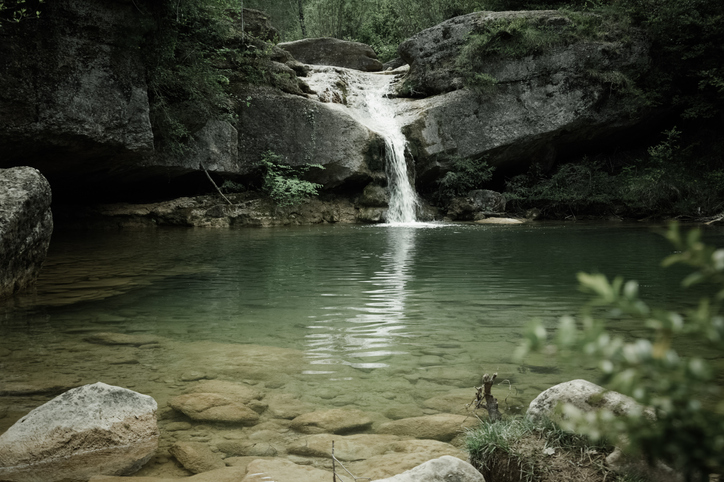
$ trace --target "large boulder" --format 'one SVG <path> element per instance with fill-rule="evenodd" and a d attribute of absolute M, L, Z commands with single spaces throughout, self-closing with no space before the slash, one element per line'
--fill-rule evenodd
<path fill-rule="evenodd" d="M 239 151 L 245 153 L 241 169 L 245 173 L 252 173 L 265 152 L 272 151 L 281 157 L 288 165 L 298 166 L 310 163 L 323 165 L 324 169 L 311 169 L 305 177 L 311 181 L 323 184 L 328 188 L 353 185 L 361 187 L 384 174 L 385 143 L 382 137 L 359 123 L 341 105 L 321 103 L 301 97 L 282 93 L 270 88 L 255 88 L 241 94 L 251 96 L 249 103 L 241 106 L 239 112 L 239 123 L 245 127 L 239 131 Z"/>
<path fill-rule="evenodd" d="M 641 405 L 632 398 L 614 391 L 607 391 L 602 387 L 582 379 L 578 379 L 556 385 L 544 391 L 531 402 L 525 416 L 534 420 L 547 418 L 555 420 L 561 416 L 557 409 L 560 404 L 570 404 L 582 411 L 589 412 L 600 410 L 607 410 L 617 415 L 622 415 L 634 413 L 644 413 L 651 418 L 654 414 L 649 410 L 645 411 Z"/>
<path fill-rule="evenodd" d="M 343 434 L 367 429 L 372 425 L 373 421 L 366 412 L 358 410 L 331 409 L 312 412 L 301 415 L 292 420 L 291 424 L 291 428 L 299 432 L 307 434 L 317 434 L 326 433 Z"/>
<path fill-rule="evenodd" d="M 46 256 L 53 228 L 53 220 L 51 210 L 51 189 L 45 178 L 35 169 L 28 167 L 18 167 L 10 169 L 0 169 L 0 299 L 32 285 L 36 280 Z"/>
<path fill-rule="evenodd" d="M 378 479 L 377 482 L 450 482 L 454 481 L 459 482 L 485 482 L 484 476 L 470 464 L 452 456 L 443 456 L 439 458 L 431 460 L 401 474 L 391 477 L 383 479 Z"/>
<path fill-rule="evenodd" d="M 159 433 L 156 421 L 157 404 L 153 398 L 122 388 L 99 383 L 70 390 L 32 411 L 0 436 L 0 480 L 11 480 L 15 482 L 50 482 L 64 480 L 86 480 L 95 475 L 127 475 L 135 472 L 152 457 L 158 446 Z"/>
<path fill-rule="evenodd" d="M 326 37 L 305 39 L 277 44 L 279 47 L 290 52 L 295 59 L 306 64 L 335 66 L 370 72 L 383 71 L 383 65 L 378 59 L 373 49 L 365 44 Z"/>
<path fill-rule="evenodd" d="M 643 121 L 643 112 L 632 107 L 632 102 L 604 79 L 620 76 L 624 70 L 644 71 L 648 61 L 648 44 L 636 30 L 628 31 L 627 40 L 605 37 L 561 44 L 521 58 L 493 56 L 485 58 L 479 74 L 485 74 L 498 82 L 481 93 L 465 87 L 465 72 L 458 59 L 471 34 L 483 32 L 497 21 L 531 21 L 550 31 L 565 28 L 571 20 L 557 10 L 531 12 L 478 12 L 451 19 L 416 35 L 399 46 L 400 55 L 411 65 L 408 76 L 399 89 L 400 94 L 425 98 L 408 103 L 401 122 L 417 164 L 417 184 L 430 185 L 448 170 L 451 157 L 486 159 L 490 165 L 516 170 L 536 162 L 549 167 L 560 151 L 610 139 L 616 134 Z"/>

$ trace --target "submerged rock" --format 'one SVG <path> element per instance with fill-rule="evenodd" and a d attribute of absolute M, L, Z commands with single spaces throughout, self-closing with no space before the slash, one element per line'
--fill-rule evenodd
<path fill-rule="evenodd" d="M 207 445 L 196 442 L 177 442 L 169 449 L 169 453 L 175 457 L 186 469 L 195 474 L 209 471 L 224 468 L 225 464 L 219 455 L 214 453 Z"/>
<path fill-rule="evenodd" d="M 470 464 L 454 457 L 448 456 L 442 456 L 442 457 L 426 462 L 401 474 L 388 478 L 382 479 L 378 479 L 377 482 L 445 482 L 449 481 L 468 482 L 485 482 L 484 476 Z"/>
<path fill-rule="evenodd" d="M 271 480 L 278 482 L 315 482 L 331 480 L 332 476 L 332 471 L 321 470 L 313 467 L 298 465 L 290 461 L 279 458 L 273 459 L 262 459 L 256 460 L 248 464 L 246 477 L 241 482 L 267 482 Z"/>
<path fill-rule="evenodd" d="M 437 440 L 444 442 L 449 442 L 467 428 L 477 424 L 477 419 L 461 415 L 447 414 L 437 414 L 426 416 L 416 417 L 400 419 L 382 424 L 377 431 L 378 433 Z"/>
<path fill-rule="evenodd" d="M 374 480 L 400 474 L 432 459 L 447 455 L 463 460 L 467 460 L 467 454 L 453 446 L 449 444 L 433 440 L 403 440 L 390 444 L 386 453 L 374 456 L 362 461 L 345 464 L 355 475 L 368 477 Z"/>
<path fill-rule="evenodd" d="M 366 412 L 358 410 L 352 410 L 333 409 L 327 410 L 317 411 L 301 415 L 292 420 L 291 427 L 295 430 L 302 433 L 311 434 L 328 433 L 341 434 L 368 429 L 372 425 L 373 421 Z"/>
<path fill-rule="evenodd" d="M 370 72 L 383 71 L 383 64 L 378 60 L 374 51 L 369 45 L 327 37 L 321 38 L 311 38 L 277 44 L 279 47 L 291 53 L 294 58 L 305 64 L 335 66 Z"/>
<path fill-rule="evenodd" d="M 10 169 L 0 169 L 0 299 L 9 296 L 30 286 L 35 282 L 46 256 L 53 228 L 53 220 L 51 210 L 51 189 L 47 181 L 36 169 L 29 167 L 19 167 Z"/>
<path fill-rule="evenodd" d="M 360 434 L 347 436 L 343 436 L 327 434 L 317 434 L 297 440 L 286 449 L 288 453 L 301 456 L 329 458 L 331 454 L 332 443 L 334 442 L 335 456 L 342 461 L 353 461 L 364 460 L 377 455 L 381 455 L 392 450 L 392 444 L 401 440 L 401 438 L 393 435 Z"/>
<path fill-rule="evenodd" d="M 259 421 L 259 415 L 255 411 L 241 403 L 235 401 L 221 395 L 214 393 L 192 393 L 190 394 L 182 395 L 172 398 L 168 403 L 172 408 L 183 413 L 192 419 L 200 421 L 217 422 L 238 423 L 248 425 L 253 425 Z"/>
<path fill-rule="evenodd" d="M 70 390 L 32 411 L 0 436 L 0 479 L 18 482 L 50 482 L 64 480 L 86 480 L 95 475 L 127 475 L 135 472 L 152 457 L 157 448 L 159 434 L 156 421 L 157 404 L 153 398 L 122 388 L 99 383 Z"/>

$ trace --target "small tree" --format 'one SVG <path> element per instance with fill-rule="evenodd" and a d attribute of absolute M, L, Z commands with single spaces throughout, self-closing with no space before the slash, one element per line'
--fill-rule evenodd
<path fill-rule="evenodd" d="M 637 283 L 619 278 L 609 281 L 604 275 L 579 273 L 578 278 L 582 290 L 592 294 L 593 298 L 583 309 L 580 318 L 562 317 L 554 341 L 548 346 L 546 329 L 538 322 L 532 323 L 518 355 L 523 356 L 527 351 L 545 349 L 579 359 L 584 357 L 597 363 L 607 387 L 632 397 L 655 412 L 653 420 L 639 413 L 616 417 L 612 412 L 582 413 L 571 406 L 562 407 L 566 416 L 565 427 L 594 438 L 606 437 L 624 442 L 630 450 L 642 452 L 650 462 L 660 460 L 675 467 L 683 473 L 687 480 L 708 480 L 708 474 L 724 468 L 724 403 L 721 399 L 724 366 L 721 362 L 711 363 L 696 354 L 685 356 L 678 353 L 674 347 L 676 340 L 685 337 L 695 341 L 701 348 L 710 347 L 720 354 L 724 353 L 724 317 L 721 304 L 724 299 L 724 249 L 715 249 L 702 243 L 699 230 L 694 230 L 682 235 L 677 224 L 673 224 L 665 235 L 678 251 L 664 260 L 664 265 L 685 264 L 697 269 L 682 281 L 684 287 L 704 283 L 714 287 L 713 295 L 701 299 L 695 307 L 681 313 L 652 307 L 639 298 Z M 606 330 L 604 316 L 629 319 L 647 329 L 650 336 L 633 341 Z"/>

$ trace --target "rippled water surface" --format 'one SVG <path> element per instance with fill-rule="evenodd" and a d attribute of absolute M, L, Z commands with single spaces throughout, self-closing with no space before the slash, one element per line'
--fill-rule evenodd
<path fill-rule="evenodd" d="M 231 230 L 170 229 L 56 233 L 37 291 L 0 304 L 0 419 L 2 431 L 30 409 L 51 398 L 52 387 L 104 381 L 153 395 L 161 405 L 195 381 L 206 378 L 245 382 L 265 391 L 270 405 L 285 398 L 305 410 L 327 407 L 352 407 L 394 418 L 446 411 L 464 413 L 482 373 L 497 371 L 503 383 L 497 388 L 502 408 L 517 411 L 550 385 L 582 376 L 595 380 L 595 373 L 582 367 L 561 367 L 551 358 L 532 356 L 522 366 L 511 359 L 525 323 L 535 316 L 552 325 L 560 315 L 574 313 L 585 297 L 576 290 L 575 274 L 583 269 L 640 280 L 643 298 L 673 307 L 682 304 L 677 285 L 685 271 L 659 268 L 659 261 L 672 251 L 668 243 L 648 226 L 563 224 L 506 226 L 448 225 L 422 227 L 340 226 Z M 119 344 L 98 341 L 97 333 L 134 335 L 139 343 Z M 713 243 L 723 239 L 721 230 L 708 232 Z M 618 329 L 636 333 L 638 327 L 622 326 Z"/>

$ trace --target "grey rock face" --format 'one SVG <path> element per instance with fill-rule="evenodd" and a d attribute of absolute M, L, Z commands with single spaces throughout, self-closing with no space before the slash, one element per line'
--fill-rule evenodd
<path fill-rule="evenodd" d="M 642 121 L 642 112 L 630 112 L 630 104 L 607 85 L 595 79 L 593 72 L 619 72 L 631 67 L 643 71 L 648 60 L 648 44 L 633 31 L 630 42 L 592 40 L 551 48 L 539 55 L 531 55 L 520 59 L 492 57 L 486 60 L 485 72 L 499 82 L 486 92 L 480 93 L 464 88 L 462 71 L 455 64 L 468 35 L 482 29 L 487 23 L 503 19 L 528 18 L 553 27 L 566 20 L 558 11 L 533 12 L 479 12 L 455 18 L 420 33 L 402 44 L 399 50 L 403 59 L 411 65 L 405 85 L 411 86 L 416 96 L 428 97 L 409 102 L 402 117 L 403 127 L 416 160 L 418 184 L 430 185 L 448 169 L 447 161 L 453 156 L 468 158 L 486 158 L 490 164 L 505 168 L 522 167 L 535 163 L 551 166 L 559 150 L 571 146 L 599 141 Z"/>
<path fill-rule="evenodd" d="M 297 96 L 280 93 L 272 89 L 258 89 L 249 92 L 252 98 L 248 106 L 242 105 L 239 112 L 240 124 L 244 126 L 239 133 L 239 148 L 243 155 L 241 173 L 252 172 L 265 152 L 270 150 L 281 156 L 290 165 L 297 166 L 309 163 L 322 165 L 325 170 L 311 169 L 304 178 L 322 184 L 329 189 L 344 185 L 366 184 L 382 174 L 385 151 L 384 140 L 378 135 L 354 120 L 342 107 L 334 104 L 325 104 Z"/>
<path fill-rule="evenodd" d="M 21 419 L 0 437 L 0 479 L 18 482 L 50 482 L 62 480 L 86 480 L 95 475 L 125 475 L 132 474 L 151 458 L 157 448 L 159 434 L 156 422 L 157 404 L 153 398 L 125 389 L 104 384 L 100 382 L 70 390 L 34 410 Z"/>
<path fill-rule="evenodd" d="M 0 169 L 0 299 L 32 285 L 36 280 L 46 256 L 53 228 L 53 220 L 51 210 L 51 190 L 47 181 L 37 170 L 30 167 L 18 167 L 10 169 Z"/>
<path fill-rule="evenodd" d="M 379 61 L 373 49 L 368 45 L 356 42 L 346 41 L 334 38 L 325 37 L 321 38 L 306 39 L 278 44 L 279 47 L 291 53 L 293 57 L 302 63 L 316 65 L 325 65 L 349 68 L 363 71 L 372 72 L 383 70 L 383 64 Z"/>
<path fill-rule="evenodd" d="M 439 458 L 431 460 L 403 473 L 390 478 L 378 479 L 377 482 L 485 482 L 483 475 L 479 472 L 470 464 L 452 456 L 443 456 Z"/>
<path fill-rule="evenodd" d="M 0 58 L 9 59 L 0 66 L 0 144 L 4 165 L 30 159 L 47 173 L 65 169 L 71 164 L 102 156 L 114 160 L 153 151 L 153 143 L 144 68 L 138 51 L 127 47 L 129 37 L 142 34 L 137 10 L 131 2 L 95 2 L 91 0 L 61 0 L 47 4 L 47 10 L 39 20 L 2 28 L 7 35 L 0 45 Z M 88 170 L 107 167 L 94 164 Z"/>

